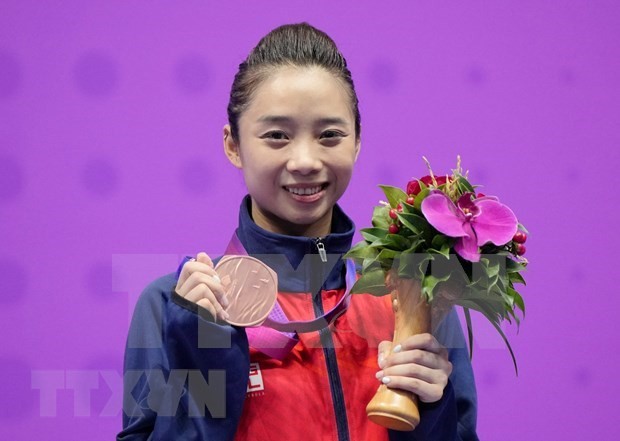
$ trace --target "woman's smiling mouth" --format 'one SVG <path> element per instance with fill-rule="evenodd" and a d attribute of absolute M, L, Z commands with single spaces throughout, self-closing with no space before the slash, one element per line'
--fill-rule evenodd
<path fill-rule="evenodd" d="M 283 188 L 291 194 L 295 200 L 303 202 L 313 202 L 317 200 L 324 194 L 324 189 L 329 185 L 325 183 L 324 184 L 308 185 L 283 186 Z"/>

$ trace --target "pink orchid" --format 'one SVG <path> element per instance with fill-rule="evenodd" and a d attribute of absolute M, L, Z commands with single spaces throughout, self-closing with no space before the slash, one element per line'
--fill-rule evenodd
<path fill-rule="evenodd" d="M 429 223 L 440 232 L 450 237 L 458 238 L 454 248 L 457 253 L 465 259 L 477 263 L 480 259 L 479 247 L 489 242 L 499 246 L 508 243 L 517 231 L 518 222 L 513 212 L 494 197 L 487 196 L 477 199 L 472 199 L 473 193 L 465 193 L 458 200 L 456 206 L 446 194 L 438 190 L 434 190 L 422 201 L 421 210 Z"/>

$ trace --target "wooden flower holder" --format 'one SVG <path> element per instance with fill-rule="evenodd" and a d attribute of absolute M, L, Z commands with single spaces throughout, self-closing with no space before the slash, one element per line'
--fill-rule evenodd
<path fill-rule="evenodd" d="M 391 283 L 395 289 L 391 292 L 393 310 L 395 315 L 395 326 L 393 342 L 393 347 L 409 337 L 416 334 L 431 332 L 431 308 L 421 293 L 420 281 L 414 279 L 392 278 Z M 402 390 L 390 389 L 385 385 L 381 385 L 373 398 L 366 407 L 368 418 L 375 423 L 390 429 L 402 431 L 412 431 L 419 424 L 420 418 L 418 407 L 418 399 L 415 394 Z"/>

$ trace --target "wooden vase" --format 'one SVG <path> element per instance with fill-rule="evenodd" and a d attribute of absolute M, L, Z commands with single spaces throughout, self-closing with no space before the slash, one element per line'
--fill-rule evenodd
<path fill-rule="evenodd" d="M 412 335 L 431 332 L 431 311 L 430 306 L 421 294 L 421 287 L 419 281 L 411 279 L 392 278 L 391 284 L 395 287 L 391 294 L 393 311 L 395 315 L 395 326 L 393 342 L 393 347 Z M 367 416 L 373 422 L 390 429 L 402 431 L 412 431 L 419 424 L 420 418 L 418 407 L 418 400 L 416 395 L 406 391 L 395 389 L 389 389 L 386 385 L 381 385 L 373 398 L 366 407 Z"/>

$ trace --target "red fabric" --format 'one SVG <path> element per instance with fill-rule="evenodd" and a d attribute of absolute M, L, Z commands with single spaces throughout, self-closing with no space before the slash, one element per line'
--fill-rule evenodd
<path fill-rule="evenodd" d="M 266 356 L 250 347 L 250 363 L 257 363 L 262 379 L 262 386 L 254 384 L 255 389 L 247 394 L 241 419 L 235 439 L 255 441 L 309 439 L 320 441 L 337 441 L 336 419 L 325 359 L 318 332 L 300 334 L 300 340 L 285 360 L 279 361 Z M 350 307 L 331 327 L 345 403 L 350 439 L 358 441 L 388 441 L 387 430 L 369 421 L 364 409 L 380 385 L 374 374 L 379 370 L 377 363 L 377 347 L 380 340 L 391 340 L 394 327 L 394 322 L 389 296 L 379 297 L 363 294 L 352 295 Z M 309 320 L 315 318 L 310 294 L 288 294 L 280 293 L 278 299 L 289 320 Z M 344 291 L 329 290 L 322 293 L 324 311 L 332 308 Z M 250 378 L 258 379 L 257 370 Z"/>

